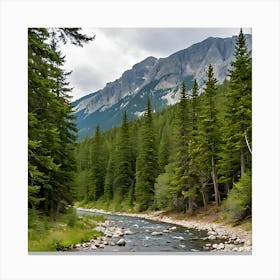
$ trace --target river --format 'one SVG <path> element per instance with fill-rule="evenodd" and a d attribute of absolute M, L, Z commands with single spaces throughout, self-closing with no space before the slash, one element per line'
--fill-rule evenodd
<path fill-rule="evenodd" d="M 110 242 L 104 249 L 93 250 L 91 247 L 82 247 L 71 249 L 75 251 L 100 252 L 156 252 L 194 252 L 205 251 L 204 247 L 206 243 L 213 243 L 209 240 L 202 240 L 207 238 L 207 231 L 200 231 L 177 226 L 175 229 L 173 224 L 164 223 L 151 221 L 146 219 L 135 217 L 125 216 L 110 214 L 102 214 L 81 210 L 77 210 L 78 215 L 88 214 L 95 215 L 104 215 L 108 220 L 112 220 L 116 226 L 120 228 L 124 231 L 130 231 L 134 233 L 123 237 L 126 243 L 125 246 L 113 246 L 109 244 L 117 241 L 121 238 L 110 238 Z M 173 231 L 166 231 L 173 227 Z M 154 233 L 159 233 L 162 235 L 157 235 Z"/>

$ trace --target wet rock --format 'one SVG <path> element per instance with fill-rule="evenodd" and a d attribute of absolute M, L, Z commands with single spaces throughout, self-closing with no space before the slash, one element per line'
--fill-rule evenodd
<path fill-rule="evenodd" d="M 169 231 L 173 231 L 177 229 L 177 227 L 175 226 L 172 227 L 171 228 L 170 226 Z"/>
<path fill-rule="evenodd" d="M 163 230 L 163 233 L 167 233 L 171 232 L 167 229 Z"/>
<path fill-rule="evenodd" d="M 185 239 L 181 236 L 172 236 L 173 239 L 179 240 L 183 241 Z"/>
<path fill-rule="evenodd" d="M 126 243 L 124 239 L 121 239 L 117 241 L 119 242 L 115 243 L 119 246 L 125 246 Z"/>
<path fill-rule="evenodd" d="M 212 235 L 211 234 L 208 238 L 208 240 L 215 240 L 216 238 L 216 236 Z"/>
<path fill-rule="evenodd" d="M 105 247 L 105 245 L 104 244 L 100 244 L 99 247 L 100 249 L 104 249 Z"/>
<path fill-rule="evenodd" d="M 195 252 L 199 252 L 199 250 L 195 249 L 190 249 L 190 251 Z"/>
<path fill-rule="evenodd" d="M 133 235 L 135 233 L 129 230 L 125 230 L 127 231 L 124 231 L 124 235 Z"/>
<path fill-rule="evenodd" d="M 110 245 L 111 246 L 115 246 L 117 244 L 115 242 L 111 242 Z"/>
<path fill-rule="evenodd" d="M 213 243 L 212 248 L 217 249 L 218 245 L 219 244 L 214 244 Z"/>
<path fill-rule="evenodd" d="M 112 236 L 112 238 L 119 238 L 120 236 L 116 233 L 115 232 Z"/>
<path fill-rule="evenodd" d="M 218 233 L 214 231 L 210 231 L 207 233 L 210 237 L 212 235 L 216 236 L 217 234 Z"/>
<path fill-rule="evenodd" d="M 152 232 L 151 235 L 154 236 L 160 236 L 164 234 L 161 232 Z"/>
<path fill-rule="evenodd" d="M 98 248 L 93 244 L 92 246 L 91 244 L 91 249 L 95 250 L 96 249 Z"/>

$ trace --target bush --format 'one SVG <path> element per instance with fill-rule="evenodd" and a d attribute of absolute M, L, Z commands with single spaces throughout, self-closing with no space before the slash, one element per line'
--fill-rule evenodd
<path fill-rule="evenodd" d="M 228 214 L 230 220 L 235 221 L 240 220 L 251 214 L 251 208 L 252 200 L 251 202 L 252 194 L 252 189 L 251 174 L 247 174 L 245 173 L 242 177 L 238 183 L 234 184 L 234 185 L 229 194 L 227 199 L 225 200 L 224 205 Z"/>

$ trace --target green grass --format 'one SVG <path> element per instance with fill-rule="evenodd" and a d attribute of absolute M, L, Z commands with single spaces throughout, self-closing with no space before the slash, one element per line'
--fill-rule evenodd
<path fill-rule="evenodd" d="M 76 214 L 72 209 L 69 213 L 65 214 L 59 216 L 56 221 L 52 221 L 46 218 L 42 219 L 39 215 L 35 216 L 33 212 L 31 215 L 33 215 L 29 221 L 28 238 L 28 252 L 46 252 L 62 250 L 75 244 L 87 241 L 103 234 L 95 231 L 94 228 L 99 221 L 103 221 L 105 220 L 103 216 L 84 215 L 79 217 Z"/>

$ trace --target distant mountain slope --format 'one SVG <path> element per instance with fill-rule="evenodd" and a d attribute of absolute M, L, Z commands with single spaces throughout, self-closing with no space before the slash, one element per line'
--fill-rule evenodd
<path fill-rule="evenodd" d="M 103 89 L 83 97 L 73 103 L 75 107 L 75 114 L 77 117 L 77 126 L 79 130 L 79 140 L 88 135 L 92 135 L 97 124 L 100 124 L 102 130 L 107 130 L 120 124 L 123 110 L 126 110 L 129 118 L 135 118 L 142 115 L 145 107 L 147 96 L 150 97 L 154 110 L 158 111 L 167 106 L 178 102 L 179 98 L 179 88 L 184 80 L 190 90 L 194 81 L 192 80 L 197 79 L 200 89 L 203 85 L 203 82 L 206 78 L 206 72 L 210 63 L 214 66 L 215 74 L 218 81 L 222 83 L 226 77 L 228 69 L 233 58 L 236 36 L 229 38 L 216 38 L 210 37 L 201 42 L 179 51 L 165 58 L 158 59 L 154 57 L 149 57 L 135 65 L 131 69 L 124 72 L 121 77 L 113 82 L 107 83 Z M 251 50 L 252 42 L 252 35 L 246 35 L 248 47 Z"/>

